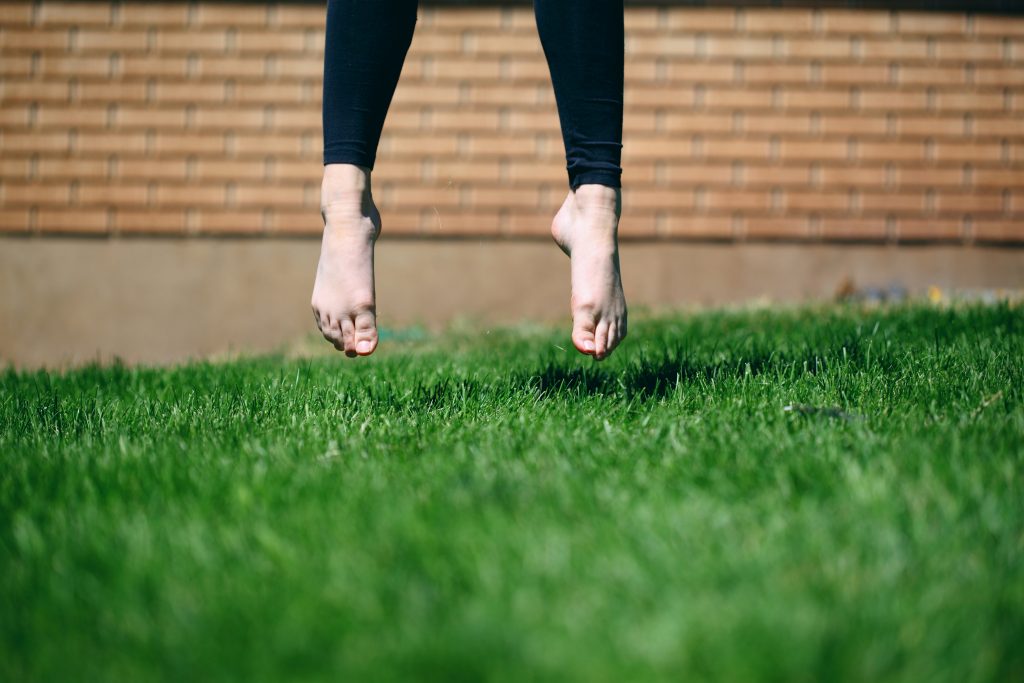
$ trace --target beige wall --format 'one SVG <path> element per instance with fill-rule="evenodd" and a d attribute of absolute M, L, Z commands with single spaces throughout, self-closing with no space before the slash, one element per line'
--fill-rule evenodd
<path fill-rule="evenodd" d="M 0 237 L 0 365 L 52 366 L 117 356 L 129 361 L 171 362 L 233 351 L 266 351 L 289 347 L 315 332 L 308 301 L 319 244 L 310 239 L 48 239 Z M 622 262 L 626 291 L 634 321 L 643 316 L 643 309 L 734 304 L 756 300 L 785 302 L 828 299 L 848 281 L 861 288 L 898 284 L 921 296 L 931 284 L 947 290 L 1024 289 L 1024 251 L 982 247 L 764 244 L 733 245 L 633 242 L 623 245 Z M 378 248 L 378 302 L 381 326 L 386 332 L 419 323 L 435 329 L 460 319 L 482 327 L 525 320 L 563 322 L 568 336 L 568 260 L 548 241 L 383 239 Z"/>

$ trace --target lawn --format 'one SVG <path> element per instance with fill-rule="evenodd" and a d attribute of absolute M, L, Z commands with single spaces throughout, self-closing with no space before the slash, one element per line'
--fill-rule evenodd
<path fill-rule="evenodd" d="M 1024 673 L 1024 309 L 1007 305 L 943 308 L 914 305 L 875 309 L 842 306 L 776 311 L 717 312 L 635 319 L 628 339 L 610 360 L 597 365 L 571 350 L 566 329 L 511 329 L 391 340 L 371 359 L 263 357 L 169 368 L 90 367 L 62 373 L 0 371 L 0 681 L 649 681 L 1021 681 Z"/>

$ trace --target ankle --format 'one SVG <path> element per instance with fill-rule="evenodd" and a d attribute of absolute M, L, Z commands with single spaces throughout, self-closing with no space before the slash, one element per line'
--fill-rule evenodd
<path fill-rule="evenodd" d="M 371 169 L 351 164 L 329 164 L 324 166 L 323 184 L 332 188 L 356 191 L 370 190 Z"/>
<path fill-rule="evenodd" d="M 321 208 L 326 212 L 329 207 L 343 205 L 352 206 L 364 209 L 367 204 L 372 204 L 371 181 L 371 173 L 368 168 L 347 164 L 331 164 L 324 167 L 324 172 L 321 190 Z"/>
<path fill-rule="evenodd" d="M 617 219 L 621 212 L 621 190 L 603 185 L 593 184 L 585 184 L 578 187 L 573 193 L 575 207 L 579 211 L 584 213 L 594 211 L 605 213 L 609 212 L 614 214 Z"/>

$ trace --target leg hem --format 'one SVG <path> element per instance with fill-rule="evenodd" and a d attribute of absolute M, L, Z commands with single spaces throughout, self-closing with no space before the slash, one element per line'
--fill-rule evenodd
<path fill-rule="evenodd" d="M 584 184 L 595 184 L 617 189 L 621 189 L 621 173 L 610 172 L 606 171 L 593 171 L 580 174 L 574 177 L 570 177 L 570 189 L 574 191 Z"/>
<path fill-rule="evenodd" d="M 362 167 L 373 171 L 375 159 L 370 159 L 360 158 L 352 155 L 340 154 L 333 154 L 327 155 L 325 154 L 323 158 L 323 165 L 342 164 L 352 165 Z"/>

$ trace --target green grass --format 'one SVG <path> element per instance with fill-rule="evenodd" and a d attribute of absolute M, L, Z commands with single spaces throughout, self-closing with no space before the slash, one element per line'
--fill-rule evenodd
<path fill-rule="evenodd" d="M 567 348 L 566 330 L 504 331 L 455 338 L 447 351 L 438 338 L 394 343 L 370 360 L 262 358 L 164 369 L 112 367 L 0 375 L 0 681 L 374 681 L 378 680 L 499 681 L 1024 681 L 1024 309 L 1003 306 L 942 309 L 913 306 L 890 309 L 822 308 L 777 312 L 714 313 L 637 321 L 626 344 L 606 363 L 594 364 Z"/>

